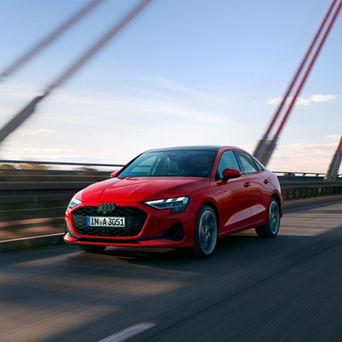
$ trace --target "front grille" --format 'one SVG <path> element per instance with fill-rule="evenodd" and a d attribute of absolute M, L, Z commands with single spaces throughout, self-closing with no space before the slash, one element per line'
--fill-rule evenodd
<path fill-rule="evenodd" d="M 72 217 L 75 228 L 78 233 L 82 235 L 96 236 L 115 237 L 126 237 L 135 236 L 139 234 L 145 222 L 147 215 L 147 213 L 140 209 L 136 207 L 123 207 L 117 206 L 113 212 L 105 214 L 100 214 L 97 210 L 97 206 L 85 206 L 77 209 L 72 213 Z M 121 217 L 125 217 L 125 227 L 87 227 L 87 216 L 107 217 L 110 216 Z"/>

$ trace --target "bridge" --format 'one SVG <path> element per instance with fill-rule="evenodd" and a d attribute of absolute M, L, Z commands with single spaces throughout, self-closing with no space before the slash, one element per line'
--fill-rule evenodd
<path fill-rule="evenodd" d="M 122 167 L 122 163 L 65 162 L 58 160 L 36 160 L 0 159 L 0 313 L 0 341 L 162 341 L 278 341 L 342 341 L 341 313 L 342 223 L 342 175 L 339 171 L 342 157 L 342 135 L 325 172 L 293 169 L 273 170 L 278 176 L 285 204 L 279 237 L 273 241 L 259 240 L 253 230 L 232 235 L 221 240 L 214 256 L 204 260 L 189 258 L 173 250 L 112 247 L 102 254 L 89 255 L 63 243 L 64 223 L 63 215 L 68 202 L 74 193 L 94 182 L 110 178 L 111 172 Z M 303 57 L 254 151 L 254 155 L 266 166 L 269 162 L 279 143 L 279 138 L 342 7 L 342 0 L 332 0 L 325 13 Z M 35 115 L 37 109 L 57 89 L 61 87 L 144 11 L 148 11 L 152 0 L 141 0 L 116 22 L 102 36 L 90 46 L 8 120 L 0 129 L 0 152 L 4 141 Z M 85 1 L 83 6 L 0 72 L 0 83 L 5 81 L 73 27 L 103 4 L 105 0 Z"/>

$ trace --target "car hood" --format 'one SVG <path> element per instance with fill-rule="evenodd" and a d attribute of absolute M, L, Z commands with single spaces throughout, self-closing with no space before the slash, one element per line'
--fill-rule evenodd
<path fill-rule="evenodd" d="M 209 186 L 209 178 L 187 177 L 128 177 L 126 178 L 114 178 L 93 184 L 83 190 L 76 195 L 78 199 L 84 202 L 99 201 L 109 202 L 112 201 L 127 201 L 125 202 L 135 201 L 140 202 L 149 200 L 174 197 L 188 195 L 194 192 Z"/>

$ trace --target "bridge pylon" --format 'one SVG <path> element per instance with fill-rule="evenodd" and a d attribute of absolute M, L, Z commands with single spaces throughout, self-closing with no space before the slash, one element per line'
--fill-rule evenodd
<path fill-rule="evenodd" d="M 339 169 L 341 164 L 342 158 L 342 134 L 336 151 L 334 154 L 328 169 L 325 180 L 335 180 L 337 177 Z"/>

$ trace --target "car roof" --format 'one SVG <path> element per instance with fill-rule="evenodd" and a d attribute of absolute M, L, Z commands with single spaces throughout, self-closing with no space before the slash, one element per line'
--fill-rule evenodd
<path fill-rule="evenodd" d="M 239 149 L 239 148 L 232 146 L 211 145 L 196 145 L 194 146 L 183 146 L 169 147 L 156 149 L 152 149 L 145 151 L 148 152 L 155 152 L 174 151 L 217 151 L 221 149 Z"/>

